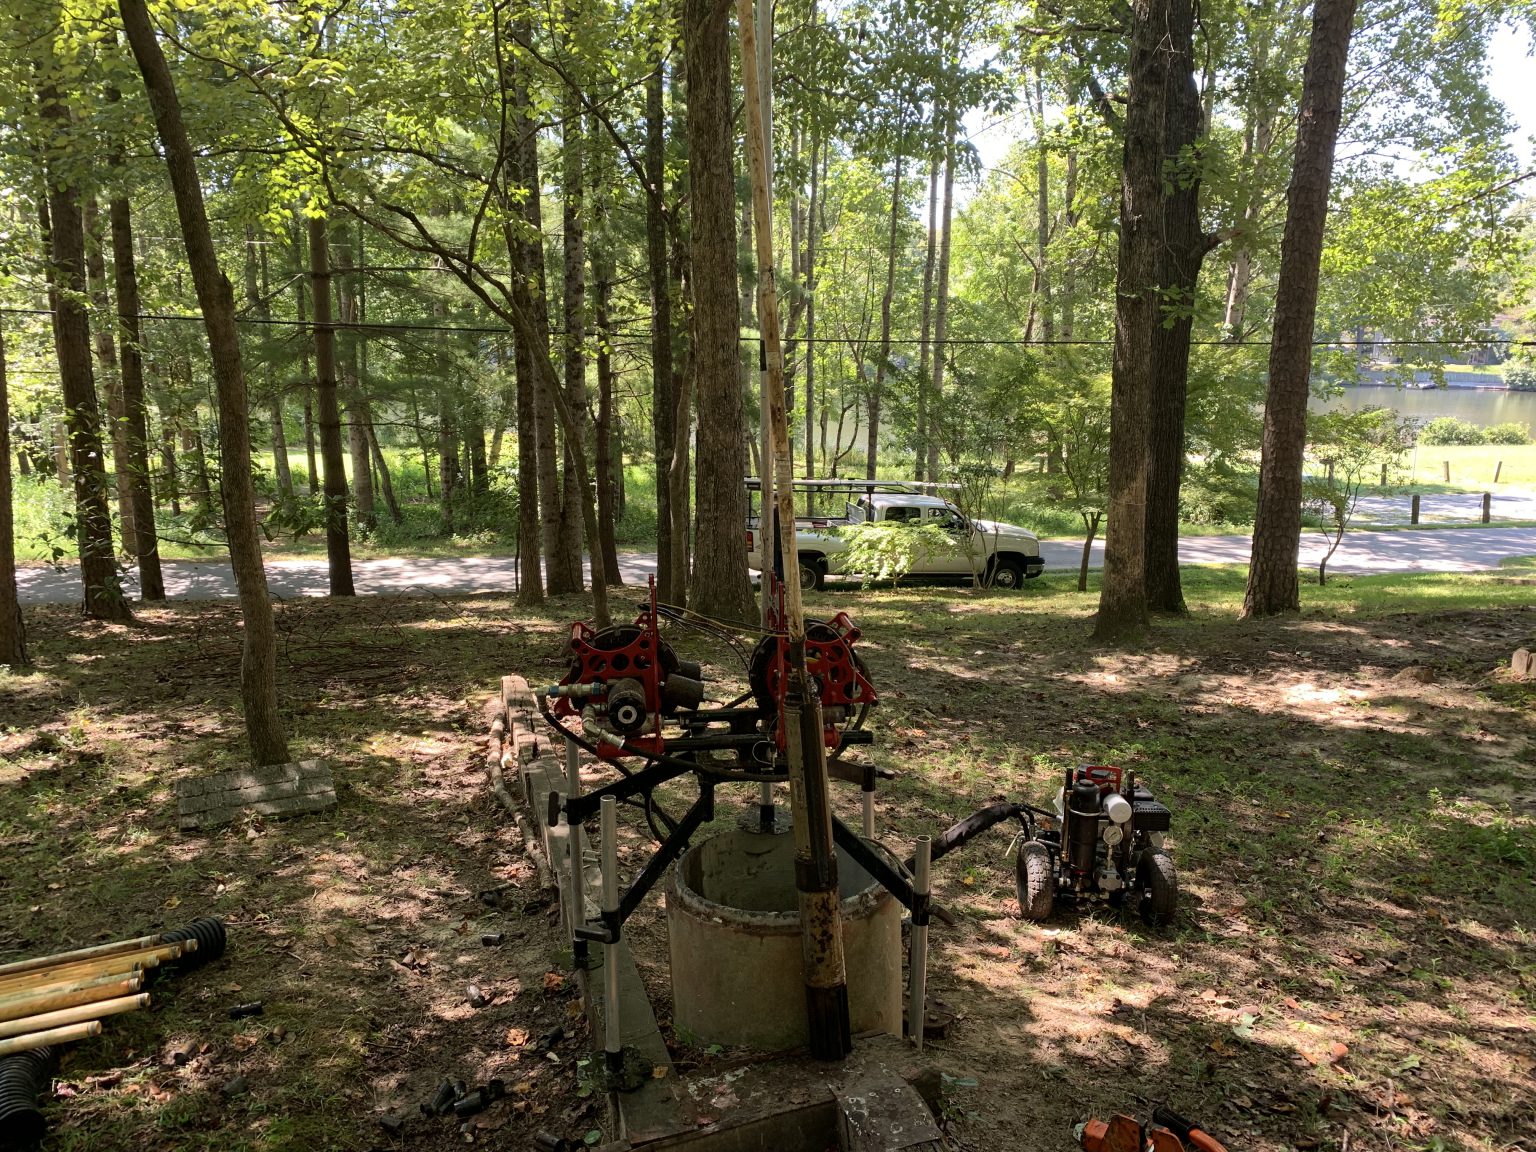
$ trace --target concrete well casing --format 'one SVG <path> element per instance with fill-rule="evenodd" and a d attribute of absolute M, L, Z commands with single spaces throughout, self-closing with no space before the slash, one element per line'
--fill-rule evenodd
<path fill-rule="evenodd" d="M 675 1027 L 689 1041 L 781 1050 L 808 1044 L 801 935 L 794 878 L 794 837 L 730 830 L 696 844 L 678 860 L 666 897 Z M 902 1033 L 902 984 L 901 905 L 864 870 L 839 849 L 842 927 L 852 1032 Z"/>

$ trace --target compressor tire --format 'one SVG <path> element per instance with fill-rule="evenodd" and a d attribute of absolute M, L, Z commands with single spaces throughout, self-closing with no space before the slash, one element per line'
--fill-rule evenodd
<path fill-rule="evenodd" d="M 1162 927 L 1171 923 L 1175 914 L 1178 897 L 1178 882 L 1176 869 L 1170 856 L 1158 850 L 1144 856 L 1139 869 L 1138 884 L 1141 894 L 1139 909 L 1142 919 L 1151 927 Z"/>
<path fill-rule="evenodd" d="M 1021 914 L 1024 919 L 1039 923 L 1047 922 L 1052 916 L 1054 902 L 1055 880 L 1049 851 L 1041 841 L 1031 840 L 1020 845 L 1016 860 L 1017 893 Z"/>

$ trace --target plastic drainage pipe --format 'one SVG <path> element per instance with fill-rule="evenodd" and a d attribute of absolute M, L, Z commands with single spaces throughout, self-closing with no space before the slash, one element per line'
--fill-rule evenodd
<path fill-rule="evenodd" d="M 45 1133 L 46 1125 L 39 1104 L 39 1097 L 49 1088 L 58 1053 L 52 1048 L 44 1047 L 0 1058 L 0 1148 L 28 1148 L 37 1143 Z"/>

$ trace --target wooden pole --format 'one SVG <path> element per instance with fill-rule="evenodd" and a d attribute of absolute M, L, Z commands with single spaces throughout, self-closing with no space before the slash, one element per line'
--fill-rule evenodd
<path fill-rule="evenodd" d="M 738 32 L 741 52 L 756 254 L 759 277 L 759 321 L 766 366 L 779 534 L 781 543 L 790 683 L 783 718 L 796 844 L 795 865 L 802 938 L 811 1054 L 818 1059 L 841 1060 L 851 1049 L 851 1043 L 836 858 L 831 836 L 831 813 L 819 698 L 806 668 L 805 627 L 795 526 L 781 335 L 772 244 L 773 234 L 765 126 L 760 91 L 753 0 L 737 0 Z"/>
<path fill-rule="evenodd" d="M 149 993 L 138 994 L 109 999 L 8 1021 L 0 1022 L 0 1039 L 43 1031 L 53 1028 L 98 1020 L 103 1017 L 139 1009 L 148 1005 Z"/>
<path fill-rule="evenodd" d="M 151 935 L 132 940 L 121 941 L 0 965 L 0 977 L 73 962 L 145 950 L 161 946 L 163 942 L 160 935 Z"/>
<path fill-rule="evenodd" d="M 68 979 L 84 980 L 94 976 L 111 974 L 128 975 L 136 968 L 149 969 L 167 961 L 178 959 L 186 952 L 195 951 L 195 941 L 186 941 L 145 951 L 76 962 L 0 978 L 0 996 L 41 985 Z"/>
<path fill-rule="evenodd" d="M 138 975 L 122 978 L 107 978 L 74 985 L 67 984 L 46 986 L 49 990 L 27 995 L 20 995 L 0 1001 L 0 1021 L 11 1020 L 126 995 L 139 991 L 143 981 Z"/>
<path fill-rule="evenodd" d="M 101 1033 L 102 1027 L 99 1020 L 56 1028 L 47 1031 L 31 1033 L 0 1040 L 0 1057 L 56 1044 L 66 1043 L 97 1036 Z"/>

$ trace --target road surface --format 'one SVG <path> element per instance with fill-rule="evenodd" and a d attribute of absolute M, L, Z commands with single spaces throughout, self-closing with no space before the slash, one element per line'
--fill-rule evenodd
<path fill-rule="evenodd" d="M 1328 567 L 1331 573 L 1463 572 L 1494 568 L 1506 557 L 1536 555 L 1536 528 L 1472 528 L 1389 532 L 1349 533 Z M 443 594 L 510 592 L 515 586 L 515 558 L 437 558 L 391 558 L 354 562 L 354 577 L 357 593 L 380 595 L 432 592 Z M 169 598 L 202 600 L 234 598 L 234 580 L 226 562 L 210 561 L 165 561 L 162 569 Z M 325 559 L 271 559 L 267 566 L 269 588 L 275 598 L 327 595 L 328 588 Z M 45 566 L 18 569 L 18 585 L 22 603 L 71 603 L 81 599 L 77 568 L 58 572 Z M 1184 537 L 1180 543 L 1180 559 L 1185 564 L 1246 564 L 1250 555 L 1250 538 L 1235 536 Z M 1048 540 L 1041 545 L 1048 572 L 1076 571 L 1081 555 L 1081 543 Z M 620 556 L 625 583 L 642 585 L 656 567 L 655 556 L 631 552 Z M 1299 563 L 1315 568 L 1324 546 L 1317 532 L 1304 533 Z M 1102 566 L 1102 541 L 1094 543 L 1091 566 Z M 130 571 L 127 591 L 136 597 L 137 579 Z"/>

